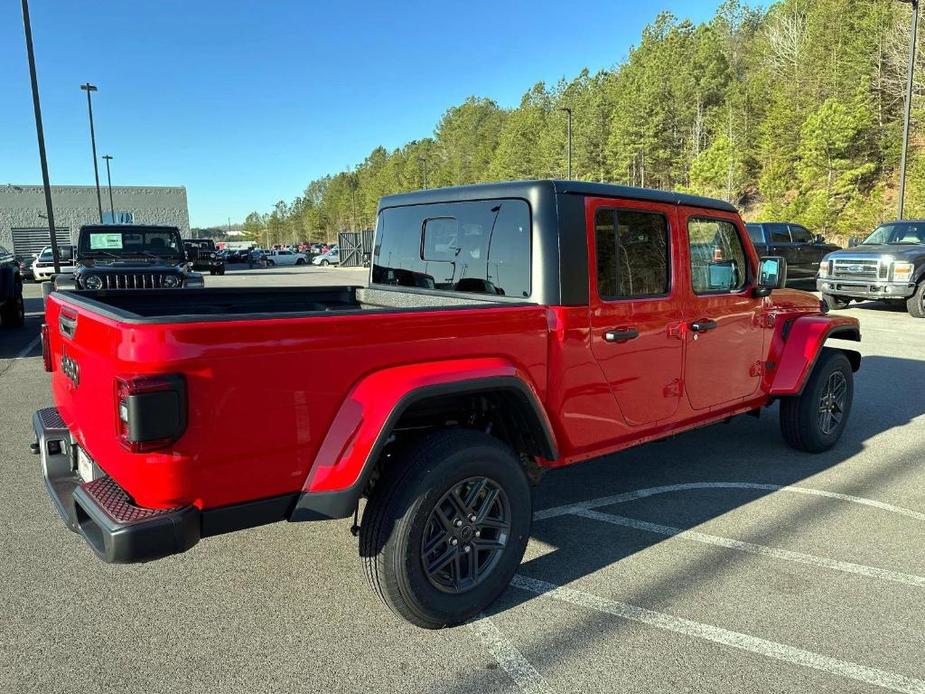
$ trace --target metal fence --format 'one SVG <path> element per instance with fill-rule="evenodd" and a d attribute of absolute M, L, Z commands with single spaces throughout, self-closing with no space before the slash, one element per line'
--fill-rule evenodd
<path fill-rule="evenodd" d="M 372 254 L 374 233 L 372 229 L 356 232 L 339 232 L 338 237 L 338 243 L 341 266 L 350 267 L 361 267 L 368 264 Z"/>

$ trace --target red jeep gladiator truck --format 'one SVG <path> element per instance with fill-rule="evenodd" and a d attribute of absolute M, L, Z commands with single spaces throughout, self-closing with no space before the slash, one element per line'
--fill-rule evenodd
<path fill-rule="evenodd" d="M 764 408 L 779 399 L 782 435 L 793 448 L 816 453 L 836 444 L 849 417 L 859 353 L 825 345 L 830 338 L 861 340 L 856 319 L 832 316 L 812 294 L 783 288 L 787 272 L 783 258 L 759 258 L 734 207 L 725 202 L 669 192 L 569 181 L 533 181 L 468 186 L 388 196 L 381 201 L 367 287 L 249 288 L 57 291 L 48 295 L 43 350 L 56 406 L 35 412 L 33 421 L 47 489 L 63 519 L 106 562 L 139 562 L 187 551 L 202 538 L 271 522 L 347 518 L 363 506 L 358 545 L 372 588 L 393 611 L 416 625 L 433 628 L 461 623 L 489 605 L 506 588 L 523 555 L 532 524 L 531 487 L 549 470 Z M 287 376 L 276 379 L 255 378 L 268 370 Z"/>

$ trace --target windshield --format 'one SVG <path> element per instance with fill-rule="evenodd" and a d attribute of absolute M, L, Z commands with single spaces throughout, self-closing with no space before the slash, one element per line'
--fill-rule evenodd
<path fill-rule="evenodd" d="M 143 256 L 172 257 L 181 256 L 181 239 L 178 231 L 174 230 L 126 231 L 94 230 L 80 234 L 80 255 L 110 257 L 115 256 L 120 257 Z"/>
<path fill-rule="evenodd" d="M 73 246 L 59 246 L 59 262 L 70 262 L 73 258 Z M 42 250 L 38 260 L 40 262 L 53 262 L 53 252 L 51 246 L 47 246 Z"/>
<path fill-rule="evenodd" d="M 913 244 L 920 244 L 925 243 L 925 222 L 900 222 L 881 225 L 863 241 L 861 245 L 873 245 L 886 244 L 890 245 Z"/>

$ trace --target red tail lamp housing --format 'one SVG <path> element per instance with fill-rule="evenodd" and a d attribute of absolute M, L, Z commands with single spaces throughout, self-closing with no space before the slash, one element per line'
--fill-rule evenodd
<path fill-rule="evenodd" d="M 120 377 L 115 380 L 115 396 L 117 431 L 121 445 L 131 452 L 140 453 L 164 449 L 177 441 L 185 431 L 187 424 L 187 393 L 185 377 L 178 374 Z"/>
<path fill-rule="evenodd" d="M 40 332 L 43 364 L 46 372 L 52 372 L 54 368 L 49 340 L 49 329 L 47 323 L 42 323 Z"/>

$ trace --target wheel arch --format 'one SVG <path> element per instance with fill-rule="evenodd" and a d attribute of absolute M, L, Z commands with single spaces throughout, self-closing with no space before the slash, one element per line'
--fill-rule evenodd
<path fill-rule="evenodd" d="M 558 451 L 554 434 L 539 395 L 527 376 L 512 364 L 500 359 L 477 359 L 458 362 L 440 362 L 391 368 L 369 375 L 353 388 L 336 415 L 320 447 L 289 520 L 306 520 L 348 517 L 363 494 L 384 452 L 403 420 L 410 415 L 427 411 L 429 406 L 438 403 L 442 406 L 465 399 L 488 397 L 503 405 L 503 411 L 521 438 L 512 444 L 518 453 L 548 460 L 557 459 Z"/>
<path fill-rule="evenodd" d="M 859 370 L 861 363 L 861 354 L 857 351 L 827 344 L 829 340 L 861 341 L 860 325 L 856 318 L 844 316 L 813 315 L 799 317 L 789 322 L 789 326 L 783 332 L 783 346 L 769 391 L 770 396 L 785 396 L 800 395 L 823 349 L 835 349 L 845 354 L 855 372 Z"/>

